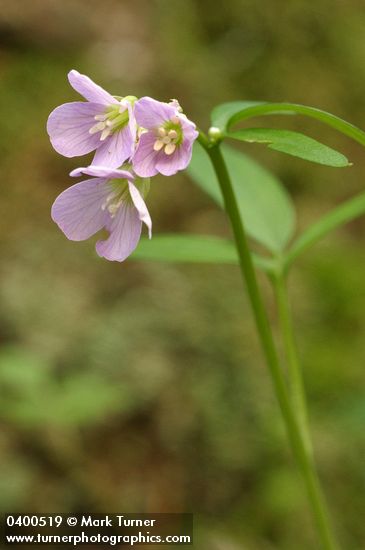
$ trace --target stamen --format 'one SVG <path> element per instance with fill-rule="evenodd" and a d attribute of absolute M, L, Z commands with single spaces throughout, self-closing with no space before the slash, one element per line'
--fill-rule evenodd
<path fill-rule="evenodd" d="M 112 218 L 116 216 L 115 215 L 118 209 L 118 205 L 116 204 L 112 204 L 108 206 L 108 210 L 111 215 Z"/>
<path fill-rule="evenodd" d="M 101 207 L 102 211 L 108 210 L 108 211 L 113 219 L 114 218 L 119 208 L 122 204 L 124 201 L 123 197 L 119 198 L 119 200 L 118 201 L 118 196 L 115 192 L 111 192 L 106 198 Z"/>
<path fill-rule="evenodd" d="M 113 120 L 120 116 L 118 107 L 117 108 L 110 111 L 108 113 L 108 120 Z"/>
<path fill-rule="evenodd" d="M 153 147 L 154 151 L 160 151 L 164 146 L 164 142 L 161 140 L 156 140 Z"/>
<path fill-rule="evenodd" d="M 171 141 L 170 137 L 168 136 L 162 138 L 162 142 L 165 144 L 169 144 Z"/>
<path fill-rule="evenodd" d="M 111 218 L 114 218 L 119 208 L 122 204 L 123 203 L 123 199 L 121 199 L 115 203 L 111 204 L 108 206 L 108 210 L 111 216 Z"/>
<path fill-rule="evenodd" d="M 176 148 L 176 145 L 173 143 L 169 143 L 165 146 L 164 151 L 167 155 L 169 155 L 173 154 Z"/>
<path fill-rule="evenodd" d="M 99 132 L 101 132 L 100 140 L 103 141 L 113 132 L 121 130 L 128 123 L 129 115 L 128 109 L 123 105 L 113 105 L 108 107 L 106 112 L 102 114 L 94 115 L 94 120 L 98 121 L 89 130 L 89 134 L 93 135 Z"/>
<path fill-rule="evenodd" d="M 175 139 L 177 136 L 177 132 L 174 130 L 170 130 L 168 133 L 168 137 L 171 139 Z"/>
<path fill-rule="evenodd" d="M 101 207 L 102 210 L 105 210 L 108 206 L 110 202 L 114 199 L 116 193 L 112 192 L 106 198 Z"/>
<path fill-rule="evenodd" d="M 89 134 L 94 134 L 100 131 L 104 130 L 105 126 L 106 126 L 105 122 L 100 121 L 89 129 Z"/>
<path fill-rule="evenodd" d="M 100 137 L 100 141 L 104 141 L 110 134 L 112 130 L 110 127 L 108 127 L 103 130 Z"/>
<path fill-rule="evenodd" d="M 124 124 L 126 122 L 126 118 L 124 112 L 116 117 L 110 120 L 110 126 L 112 127 L 116 126 L 120 124 Z"/>
<path fill-rule="evenodd" d="M 106 114 L 100 114 L 102 115 L 98 115 L 94 116 L 94 119 L 98 121 L 105 121 L 108 117 L 110 115 Z"/>
<path fill-rule="evenodd" d="M 160 126 L 157 130 L 158 135 L 161 137 L 165 137 L 167 133 L 165 128 L 161 127 Z"/>

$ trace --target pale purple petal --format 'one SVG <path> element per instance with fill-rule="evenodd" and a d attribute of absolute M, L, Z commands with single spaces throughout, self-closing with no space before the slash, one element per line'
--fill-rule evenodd
<path fill-rule="evenodd" d="M 192 145 L 188 142 L 184 142 L 181 146 L 177 147 L 175 151 L 172 155 L 167 155 L 162 152 L 158 157 L 156 161 L 156 168 L 162 175 L 169 176 L 176 174 L 177 172 L 186 168 L 190 162 L 192 155 Z"/>
<path fill-rule="evenodd" d="M 98 255 L 112 261 L 123 261 L 131 254 L 136 247 L 139 241 L 141 233 L 142 223 L 139 217 L 139 213 L 132 203 L 128 202 L 121 205 L 112 221 L 108 226 L 110 233 L 109 239 L 98 241 L 96 245 L 96 250 Z"/>
<path fill-rule="evenodd" d="M 67 157 L 81 156 L 90 152 L 96 149 L 100 143 L 100 134 L 90 134 L 89 130 L 95 123 L 94 116 L 101 113 L 105 110 L 104 106 L 98 103 L 82 102 L 70 102 L 62 105 L 53 110 L 49 116 L 47 124 L 47 130 L 52 144 L 56 151 Z"/>
<path fill-rule="evenodd" d="M 133 181 L 134 178 L 132 174 L 128 171 L 110 168 L 110 167 L 92 165 L 90 166 L 77 168 L 70 172 L 70 176 L 74 177 L 78 177 L 84 174 L 101 178 L 113 179 L 114 178 L 123 179 L 127 179 Z"/>
<path fill-rule="evenodd" d="M 147 226 L 150 240 L 152 236 L 152 221 L 148 210 L 143 198 L 140 193 L 136 186 L 129 181 L 128 183 L 129 189 L 130 194 L 135 207 L 137 210 L 139 215 L 139 219 Z"/>
<path fill-rule="evenodd" d="M 178 171 L 186 168 L 191 159 L 192 153 L 192 145 L 198 134 L 195 124 L 189 120 L 185 115 L 178 111 L 176 104 L 168 104 L 159 102 L 151 98 L 145 97 L 136 102 L 135 107 L 135 114 L 137 122 L 139 125 L 150 130 L 146 133 L 142 133 L 137 149 L 132 161 L 135 172 L 142 177 L 150 177 L 154 175 L 158 172 L 167 176 L 175 174 Z M 174 122 L 180 122 L 183 140 L 181 144 L 177 146 L 173 154 L 167 155 L 163 148 L 156 152 L 154 146 L 157 138 L 154 129 L 172 118 L 178 118 Z"/>
<path fill-rule="evenodd" d="M 85 240 L 100 230 L 106 225 L 109 213 L 101 208 L 110 192 L 110 188 L 107 184 L 107 179 L 96 178 L 83 181 L 67 189 L 59 195 L 53 204 L 51 214 L 52 218 L 64 233 L 68 239 L 76 241 Z"/>
<path fill-rule="evenodd" d="M 192 143 L 198 137 L 199 133 L 196 129 L 196 125 L 186 117 L 182 114 L 181 113 L 179 117 L 180 119 L 183 132 L 185 142 L 186 140 Z"/>
<path fill-rule="evenodd" d="M 143 97 L 136 102 L 134 109 L 136 120 L 139 126 L 148 129 L 152 129 L 158 127 L 168 120 L 169 120 L 178 113 L 175 107 L 169 104 L 157 101 L 149 97 Z"/>
<path fill-rule="evenodd" d="M 108 105 L 113 104 L 118 102 L 115 98 L 101 87 L 95 83 L 88 77 L 82 74 L 75 70 L 71 70 L 68 74 L 68 79 L 72 87 L 86 99 L 91 102 L 96 102 L 100 103 L 104 105 Z"/>
<path fill-rule="evenodd" d="M 104 140 L 97 150 L 96 150 L 92 165 L 105 166 L 109 166 L 112 168 L 116 168 L 120 166 L 133 155 L 135 143 L 135 135 L 132 134 L 129 123 L 123 129 L 115 132 Z"/>
<path fill-rule="evenodd" d="M 135 173 L 141 177 L 150 177 L 156 175 L 158 171 L 155 166 L 156 162 L 156 158 L 159 154 L 158 152 L 154 151 L 153 147 L 156 140 L 156 137 L 153 132 L 146 132 L 148 133 L 143 133 L 140 137 L 137 149 L 132 159 L 133 166 Z"/>

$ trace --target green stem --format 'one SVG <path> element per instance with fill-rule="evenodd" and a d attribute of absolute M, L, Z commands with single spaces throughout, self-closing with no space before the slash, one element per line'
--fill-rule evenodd
<path fill-rule="evenodd" d="M 285 422 L 292 449 L 302 473 L 305 483 L 314 517 L 322 543 L 323 549 L 328 550 L 335 550 L 339 547 L 336 544 L 329 525 L 329 520 L 324 500 L 316 472 L 312 466 L 312 462 L 300 432 L 296 417 L 293 411 L 277 355 L 268 319 L 258 286 L 250 250 L 227 168 L 218 144 L 210 142 L 204 135 L 200 134 L 199 141 L 205 148 L 210 157 L 216 173 L 224 199 L 226 211 L 230 219 L 239 256 L 242 275 L 246 284 L 261 343 L 273 382 L 283 418 Z"/>
<path fill-rule="evenodd" d="M 296 413 L 298 424 L 299 424 L 308 455 L 312 455 L 312 447 L 308 423 L 308 417 L 305 391 L 303 381 L 302 373 L 294 332 L 290 306 L 286 284 L 286 279 L 281 273 L 271 278 L 273 286 L 277 304 L 280 327 L 283 338 L 286 358 L 287 360 L 291 400 L 292 398 L 292 405 Z"/>

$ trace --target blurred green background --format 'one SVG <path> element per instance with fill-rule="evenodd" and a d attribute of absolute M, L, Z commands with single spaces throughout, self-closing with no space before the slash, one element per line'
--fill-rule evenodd
<path fill-rule="evenodd" d="M 0 327 L 0 511 L 69 512 L 165 512 L 194 511 L 196 548 L 209 550 L 298 550 L 318 547 L 301 481 L 294 467 L 237 268 L 135 262 L 109 263 L 97 257 L 92 242 L 70 243 L 50 220 L 50 207 L 57 194 L 71 183 L 68 172 L 87 160 L 62 158 L 51 148 L 45 129 L 47 115 L 59 103 L 79 100 L 65 78 L 71 67 L 85 73 L 114 94 L 151 95 L 164 101 L 177 96 L 189 116 L 205 129 L 214 104 L 237 99 L 291 101 L 321 107 L 365 128 L 365 4 L 359 0 L 276 1 L 140 0 L 133 2 L 113 0 L 1 0 L 0 9 L 1 202 Z M 302 258 L 289 279 L 311 411 L 311 423 L 319 468 L 338 533 L 346 550 L 365 548 L 364 503 L 364 438 L 365 220 L 358 220 L 330 237 Z M 319 166 L 251 145 L 243 148 L 280 176 L 296 201 L 301 229 L 342 200 L 363 189 L 364 152 L 361 147 L 312 120 L 265 118 L 265 124 L 301 130 L 344 152 L 355 165 L 343 171 Z M 230 236 L 224 214 L 182 174 L 170 178 L 155 177 L 149 199 L 155 234 L 171 231 Z M 270 290 L 262 281 L 274 323 L 275 310 Z"/>

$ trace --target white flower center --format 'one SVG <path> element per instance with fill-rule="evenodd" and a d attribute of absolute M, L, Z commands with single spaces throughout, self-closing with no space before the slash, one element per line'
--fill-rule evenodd
<path fill-rule="evenodd" d="M 107 196 L 104 202 L 101 207 L 103 211 L 107 210 L 112 218 L 114 218 L 117 212 L 121 205 L 124 201 L 124 199 L 119 197 L 119 199 L 114 192 Z"/>
<path fill-rule="evenodd" d="M 154 144 L 153 149 L 157 152 L 163 149 L 166 155 L 172 155 L 176 149 L 182 142 L 182 131 L 179 118 L 175 116 L 163 126 L 159 126 L 156 130 L 156 140 Z"/>
<path fill-rule="evenodd" d="M 125 103 L 121 102 L 121 103 L 109 106 L 105 112 L 101 114 L 94 116 L 94 120 L 97 122 L 89 129 L 89 134 L 93 135 L 100 132 L 100 141 L 103 141 L 112 133 L 123 128 L 129 119 L 129 113 L 127 107 Z"/>
<path fill-rule="evenodd" d="M 129 189 L 128 186 L 128 182 L 125 180 L 119 179 L 121 180 L 111 180 L 109 183 L 112 190 L 108 195 L 101 206 L 101 208 L 103 211 L 107 210 L 112 218 L 114 218 L 118 211 L 121 205 L 130 199 Z"/>
<path fill-rule="evenodd" d="M 129 205 L 133 205 L 133 200 L 130 193 L 128 179 L 118 178 L 116 179 L 110 179 L 107 183 L 110 192 L 106 197 L 101 206 L 101 210 L 109 213 L 111 218 L 115 217 L 122 204 Z M 133 183 L 143 198 L 145 198 L 148 194 L 150 186 L 150 182 L 149 178 L 143 178 L 135 177 Z M 121 167 L 129 171 L 130 165 L 126 164 Z"/>

